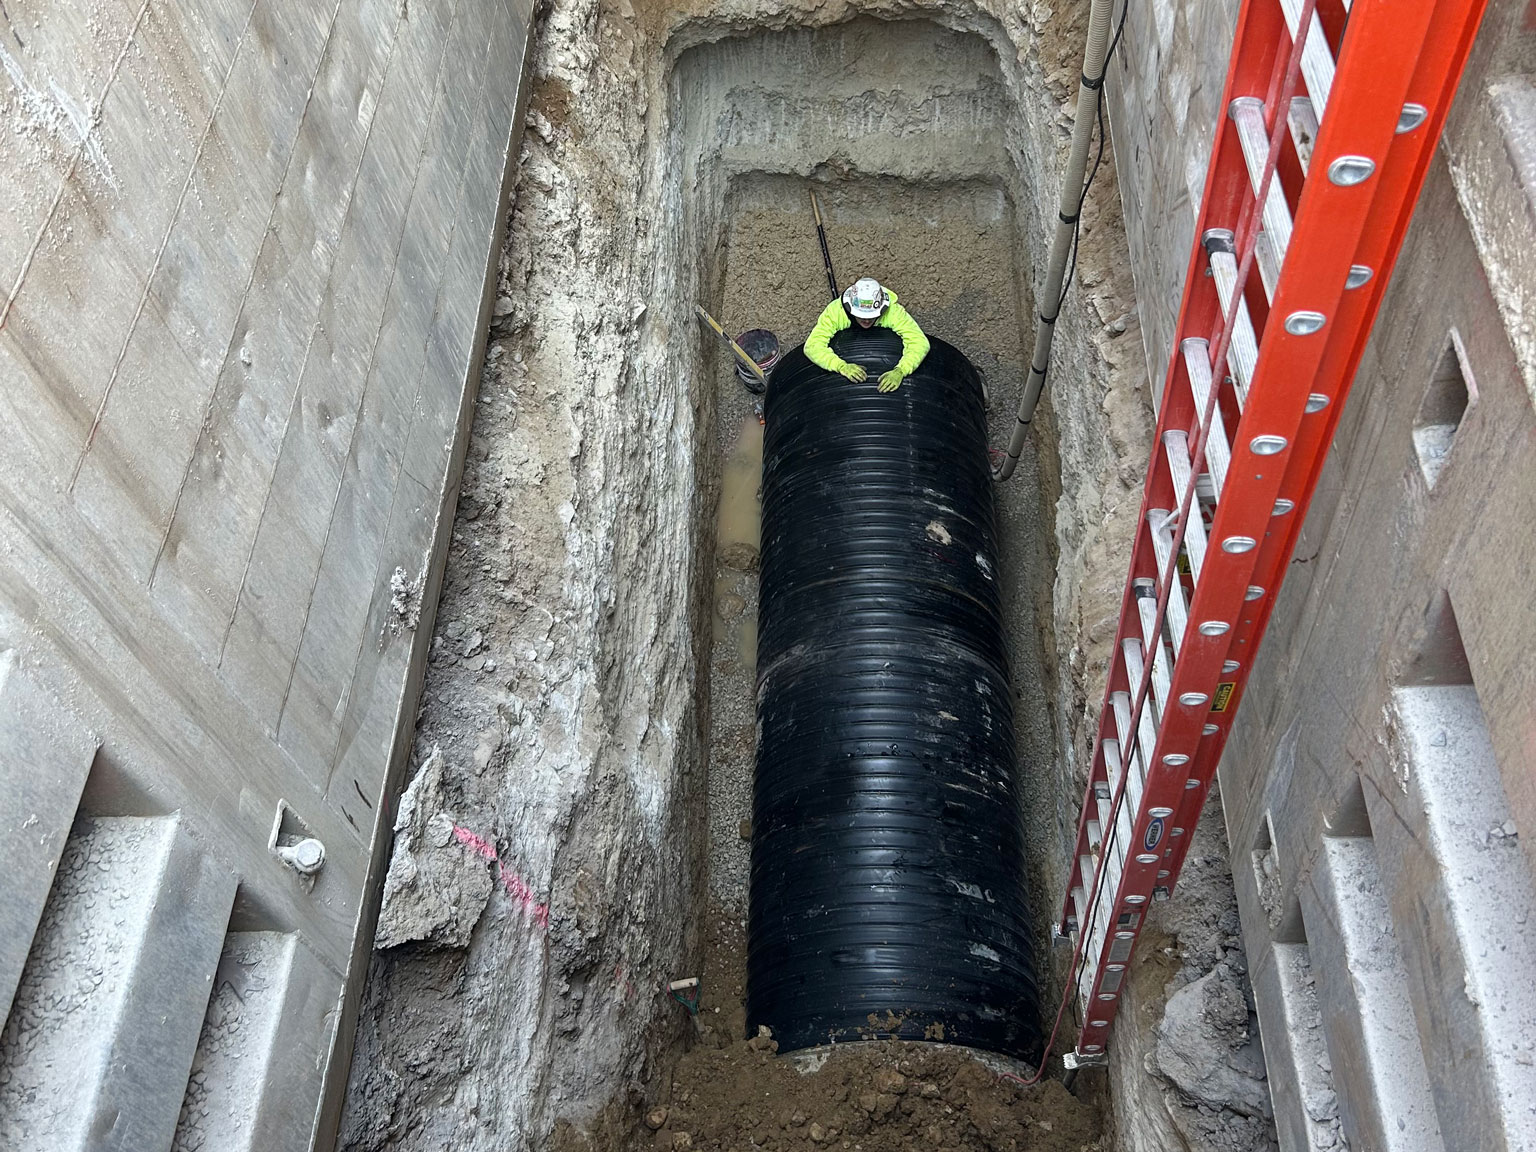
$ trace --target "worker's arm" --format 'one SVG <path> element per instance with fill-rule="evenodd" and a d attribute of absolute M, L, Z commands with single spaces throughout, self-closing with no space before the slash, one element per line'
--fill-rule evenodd
<path fill-rule="evenodd" d="M 881 325 L 896 331 L 901 338 L 903 346 L 903 354 L 895 368 L 902 378 L 910 375 L 927 355 L 930 349 L 930 342 L 917 323 L 906 309 L 898 303 L 892 302 L 886 309 L 880 320 Z"/>
<path fill-rule="evenodd" d="M 825 370 L 841 374 L 851 366 L 830 349 L 829 341 L 833 335 L 850 327 L 851 323 L 840 300 L 833 300 L 823 311 L 805 342 L 804 351 L 808 359 Z"/>

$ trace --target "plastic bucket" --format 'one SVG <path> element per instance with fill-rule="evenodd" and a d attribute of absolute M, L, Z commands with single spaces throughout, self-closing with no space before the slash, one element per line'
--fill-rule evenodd
<path fill-rule="evenodd" d="M 781 359 L 782 352 L 778 338 L 772 331 L 764 329 L 751 329 L 736 336 L 736 342 L 747 355 L 752 358 L 766 377 Z M 735 359 L 735 370 L 738 377 L 750 392 L 759 393 L 763 391 L 763 382 L 745 366 Z"/>

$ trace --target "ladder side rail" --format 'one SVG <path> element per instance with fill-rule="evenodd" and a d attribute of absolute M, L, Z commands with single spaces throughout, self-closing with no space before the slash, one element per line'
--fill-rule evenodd
<path fill-rule="evenodd" d="M 1356 373 L 1413 213 L 1483 12 L 1486 0 L 1437 6 L 1412 78 L 1406 89 L 1408 100 L 1426 109 L 1426 118 L 1417 128 L 1395 132 L 1387 147 L 1367 229 L 1355 254 L 1357 265 L 1371 268 L 1371 279 L 1341 296 L 1336 339 L 1330 341 L 1314 387 L 1321 387 L 1328 400 L 1317 420 L 1303 420 L 1295 457 L 1281 485 L 1282 496 L 1294 500 L 1282 529 L 1274 533 L 1274 553 L 1260 560 L 1268 575 L 1263 596 L 1250 604 L 1234 635 L 1233 650 L 1245 653 L 1240 668 L 1224 679 L 1223 714 L 1210 717 L 1218 729 L 1203 757 L 1202 788 L 1189 792 L 1179 814 L 1179 825 L 1193 831 L 1245 688 L 1306 517 Z M 1169 861 L 1175 879 L 1189 847 L 1186 835 Z"/>
<path fill-rule="evenodd" d="M 1231 306 L 1223 317 L 1214 360 L 1222 364 L 1242 297 L 1242 289 L 1253 266 L 1261 199 L 1254 199 L 1236 129 L 1223 112 L 1216 137 L 1198 235 L 1203 234 L 1212 211 L 1238 211 L 1243 260 Z M 1159 777 L 1159 792 L 1168 792 L 1169 774 L 1156 759 L 1148 765 L 1141 807 L 1133 823 L 1132 838 L 1112 906 L 1113 921 L 1118 929 L 1138 930 L 1143 909 L 1157 882 L 1159 856 L 1152 850 L 1160 843 L 1172 808 L 1167 804 L 1149 805 L 1147 797 Z M 1252 73 L 1263 72 L 1265 80 L 1273 75 L 1277 58 L 1272 46 L 1282 43 L 1281 14 L 1273 4 L 1252 0 L 1244 6 L 1228 77 L 1227 100 L 1235 83 L 1253 83 Z M 1102 1052 L 1118 1001 L 1118 984 L 1113 994 L 1101 991 L 1114 938 L 1103 941 L 1100 955 L 1094 959 L 1094 994 L 1090 999 L 1079 1046 L 1084 1053 Z M 1178 578 L 1176 560 L 1195 495 L 1198 475 L 1218 390 L 1213 387 L 1199 434 L 1199 451 L 1186 492 L 1179 493 L 1180 521 L 1173 542 L 1171 571 L 1158 574 L 1159 595 L 1156 616 L 1159 626 L 1166 616 L 1170 582 Z M 1155 477 L 1162 474 L 1159 446 L 1175 404 L 1167 403 L 1161 411 L 1143 502 L 1143 525 Z M 1151 661 L 1147 661 L 1135 691 L 1132 707 L 1132 731 L 1136 731 L 1150 686 Z M 1182 368 L 1181 340 L 1174 340 L 1166 399 L 1179 396 L 1173 389 Z M 1294 90 L 1300 66 L 1301 46 L 1298 38 L 1286 59 L 1287 78 Z M 1203 286 L 1203 277 L 1191 276 L 1186 283 L 1186 306 L 1200 288 L 1213 293 L 1215 288 Z M 1135 604 L 1122 602 L 1121 630 L 1127 628 L 1126 610 Z M 1303 0 L 1303 15 L 1309 18 L 1316 0 Z M 1213 194 L 1223 182 L 1226 186 L 1218 208 Z M 1138 527 L 1137 552 L 1148 533 Z M 1248 38 L 1253 39 L 1253 53 L 1240 50 Z M 1126 600 L 1134 594 L 1132 579 L 1127 581 Z M 1198 267 L 1198 248 L 1190 261 L 1192 270 Z M 1144 851 L 1129 855 L 1139 842 Z M 1117 634 L 1117 648 L 1126 639 Z M 1168 810 L 1153 816 L 1152 808 Z"/>

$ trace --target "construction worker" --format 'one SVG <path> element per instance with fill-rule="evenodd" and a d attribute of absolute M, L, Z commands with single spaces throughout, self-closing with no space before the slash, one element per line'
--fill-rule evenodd
<path fill-rule="evenodd" d="M 812 362 L 829 371 L 835 372 L 856 383 L 867 379 L 867 373 L 862 366 L 845 361 L 829 347 L 831 336 L 856 324 L 864 328 L 876 325 L 892 329 L 900 335 L 904 353 L 895 367 L 879 376 L 879 392 L 892 392 L 911 374 L 927 355 L 931 344 L 912 316 L 898 303 L 896 294 L 871 278 L 861 278 L 824 309 L 804 344 L 805 354 Z"/>

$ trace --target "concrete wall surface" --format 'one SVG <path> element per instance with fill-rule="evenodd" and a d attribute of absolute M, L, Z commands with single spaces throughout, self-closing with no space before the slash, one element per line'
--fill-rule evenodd
<path fill-rule="evenodd" d="M 1285 1149 L 1536 1149 L 1536 930 L 1536 767 L 1531 734 L 1536 731 L 1536 621 L 1528 581 L 1536 556 L 1536 328 L 1531 315 L 1536 267 L 1536 34 L 1522 1 L 1492 2 L 1355 383 L 1220 769 L 1220 786 L 1280 1145 Z M 1111 108 L 1150 370 L 1160 382 L 1166 367 L 1237 4 L 1133 4 L 1125 47 L 1112 68 Z"/>
<path fill-rule="evenodd" d="M 481 360 L 511 160 L 520 141 L 532 0 L 331 0 L 307 5 L 274 0 L 8 0 L 0 9 L 0 815 L 0 988 L 10 1016 L 0 1040 L 0 1147 L 304 1148 L 327 1141 L 370 941 L 395 785 L 409 745 L 430 624 Z M 306 876 L 290 860 L 303 839 L 323 843 L 324 865 Z M 130 1067 L 150 1061 L 155 1072 L 140 1085 Z"/>

